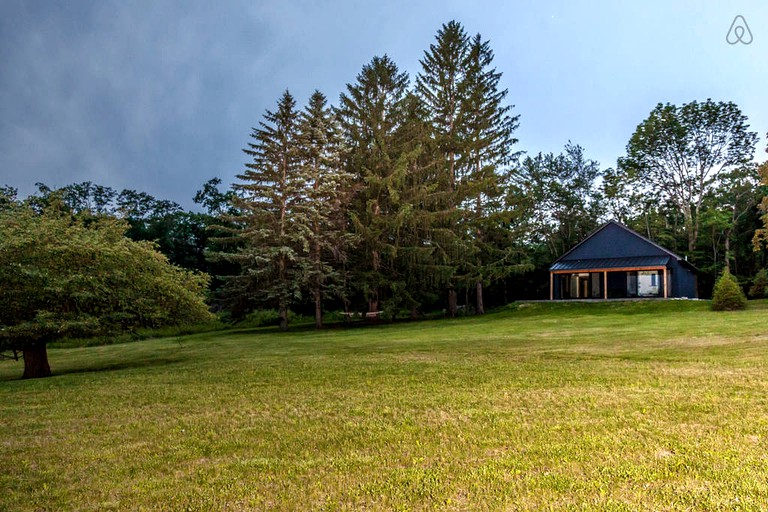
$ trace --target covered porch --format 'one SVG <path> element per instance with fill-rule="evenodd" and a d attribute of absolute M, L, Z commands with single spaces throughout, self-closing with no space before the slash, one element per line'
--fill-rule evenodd
<path fill-rule="evenodd" d="M 618 258 L 598 260 L 576 260 L 557 263 L 550 270 L 550 300 L 575 299 L 647 298 L 669 298 L 672 280 L 671 271 L 667 265 L 669 257 L 653 257 L 629 258 Z"/>

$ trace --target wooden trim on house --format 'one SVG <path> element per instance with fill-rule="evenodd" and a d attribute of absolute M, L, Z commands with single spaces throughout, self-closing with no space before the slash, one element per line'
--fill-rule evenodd
<path fill-rule="evenodd" d="M 554 273 L 552 272 L 550 272 L 550 300 L 554 300 Z"/>
<path fill-rule="evenodd" d="M 669 298 L 669 274 L 666 266 L 640 266 L 638 267 L 620 267 L 607 269 L 603 268 L 591 268 L 567 270 L 560 270 L 550 271 L 550 300 L 554 300 L 554 280 L 555 274 L 562 275 L 569 274 L 592 273 L 603 273 L 603 299 L 608 300 L 608 272 L 626 272 L 637 271 L 660 270 L 663 272 L 663 298 Z"/>
<path fill-rule="evenodd" d="M 607 269 L 603 268 L 588 268 L 582 269 L 560 270 L 550 271 L 551 274 L 566 274 L 589 273 L 602 272 L 606 273 L 611 272 L 642 271 L 649 270 L 664 270 L 666 274 L 666 266 L 643 266 L 639 267 L 627 267 L 611 268 Z"/>

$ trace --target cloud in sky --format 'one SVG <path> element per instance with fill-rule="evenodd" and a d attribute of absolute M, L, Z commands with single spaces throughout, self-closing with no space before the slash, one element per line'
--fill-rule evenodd
<path fill-rule="evenodd" d="M 224 140 L 236 133 L 226 133 L 227 121 L 244 91 L 227 79 L 236 72 L 238 58 L 248 58 L 243 42 L 246 28 L 241 20 L 221 18 L 203 4 L 183 6 L 164 2 L 148 3 L 142 8 L 127 2 L 102 2 L 86 5 L 21 3 L 15 6 L 13 16 L 4 16 L 2 68 L 9 71 L 0 80 L 4 121 L 0 130 L 0 151 L 2 155 L 2 179 L 28 190 L 31 179 L 57 186 L 88 179 L 117 187 L 146 188 L 159 195 L 176 195 L 175 188 L 189 194 L 189 184 L 224 171 L 217 167 Z"/>
<path fill-rule="evenodd" d="M 658 102 L 682 103 L 697 99 L 733 100 L 740 105 L 762 137 L 768 129 L 768 109 L 762 92 L 768 76 L 763 63 L 768 47 L 768 7 L 759 1 L 704 7 L 699 2 L 578 3 L 559 1 L 533 6 L 510 2 L 339 2 L 165 1 L 35 2 L 6 0 L 0 6 L 0 183 L 19 187 L 22 196 L 32 192 L 38 180 L 54 187 L 87 180 L 118 188 L 132 188 L 189 205 L 196 189 L 214 175 L 230 183 L 247 160 L 240 150 L 247 142 L 251 130 L 287 87 L 303 102 L 318 87 L 334 102 L 343 88 L 373 56 L 387 53 L 413 77 L 418 71 L 418 62 L 440 25 L 453 18 L 462 22 L 470 33 L 479 32 L 491 41 L 510 101 L 521 115 L 520 148 L 530 153 L 560 150 L 569 139 L 584 146 L 588 155 L 606 166 L 614 165 L 633 129 Z M 745 15 L 756 38 L 752 45 L 734 48 L 724 38 L 734 15 Z"/>

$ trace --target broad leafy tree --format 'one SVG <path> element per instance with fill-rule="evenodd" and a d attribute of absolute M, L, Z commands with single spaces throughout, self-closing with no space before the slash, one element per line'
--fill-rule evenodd
<path fill-rule="evenodd" d="M 234 197 L 234 193 L 232 190 L 222 191 L 219 188 L 222 182 L 221 178 L 212 178 L 203 184 L 202 188 L 197 191 L 193 199 L 194 202 L 204 207 L 207 214 L 212 217 L 216 217 L 225 214 L 235 214 L 232 204 Z"/>
<path fill-rule="evenodd" d="M 18 191 L 16 188 L 5 185 L 5 186 L 0 187 L 0 210 L 10 208 L 16 204 L 18 195 Z"/>
<path fill-rule="evenodd" d="M 108 214 L 113 212 L 113 202 L 117 194 L 112 188 L 88 182 L 77 183 L 65 186 L 61 191 L 63 201 L 75 212 L 90 212 L 96 214 Z"/>
<path fill-rule="evenodd" d="M 74 183 L 55 190 L 42 183 L 38 183 L 38 193 L 26 199 L 40 211 L 53 201 L 61 204 L 74 214 L 109 216 L 125 219 L 129 226 L 126 235 L 133 240 L 155 242 L 159 251 L 168 257 L 171 262 L 186 268 L 207 272 L 209 268 L 204 257 L 204 253 L 207 242 L 206 228 L 208 219 L 201 214 L 186 211 L 176 202 L 156 198 L 144 192 L 126 189 L 118 193 L 110 188 L 89 182 Z"/>
<path fill-rule="evenodd" d="M 761 219 L 763 226 L 757 229 L 753 237 L 753 246 L 755 251 L 763 250 L 768 240 L 768 194 L 765 194 L 760 201 L 759 208 L 763 215 L 762 215 Z M 768 189 L 768 160 L 759 166 L 758 171 L 760 178 L 760 182 L 763 187 Z M 766 152 L 768 152 L 768 147 L 766 147 Z"/>
<path fill-rule="evenodd" d="M 208 281 L 207 275 L 189 272 L 173 265 L 148 242 L 135 242 L 124 236 L 128 227 L 124 221 L 104 216 L 74 215 L 60 203 L 54 201 L 40 213 L 27 204 L 17 204 L 12 208 L 0 211 L 0 315 L 0 350 L 24 354 L 24 378 L 46 377 L 51 374 L 46 348 L 47 343 L 63 337 L 83 337 L 108 334 L 140 327 L 156 327 L 206 321 L 211 317 L 203 300 Z"/>
<path fill-rule="evenodd" d="M 711 261 L 713 268 L 713 273 L 717 273 L 723 265 L 733 274 L 739 274 L 741 270 L 751 275 L 751 269 L 744 265 L 738 265 L 737 254 L 742 260 L 745 255 L 737 246 L 739 230 L 745 230 L 749 235 L 752 230 L 751 222 L 745 226 L 744 222 L 754 216 L 754 211 L 759 199 L 759 177 L 756 164 L 749 164 L 723 173 L 715 186 L 705 197 L 702 203 L 700 237 L 706 240 L 711 251 Z M 746 256 L 751 256 L 751 251 L 747 251 Z"/>
<path fill-rule="evenodd" d="M 658 104 L 644 121 L 637 127 L 626 148 L 627 155 L 620 159 L 620 164 L 647 194 L 671 202 L 683 217 L 688 243 L 688 251 L 694 253 L 699 234 L 701 207 L 705 197 L 713 188 L 722 174 L 751 161 L 757 137 L 755 133 L 748 130 L 747 118 L 733 102 L 715 102 L 709 99 L 704 102 L 692 102 L 679 107 L 671 104 Z"/>
<path fill-rule="evenodd" d="M 588 234 L 597 227 L 601 220 L 604 212 L 599 193 L 598 180 L 601 175 L 599 163 L 586 157 L 582 148 L 569 142 L 562 153 L 556 155 L 549 153 L 525 158 L 516 180 L 526 197 L 530 238 L 531 245 L 535 247 L 546 247 L 544 262 L 551 262 L 583 239 Z"/>

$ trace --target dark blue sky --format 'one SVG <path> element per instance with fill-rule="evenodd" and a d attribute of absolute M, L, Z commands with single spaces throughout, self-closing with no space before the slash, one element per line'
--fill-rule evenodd
<path fill-rule="evenodd" d="M 37 181 L 56 187 L 87 180 L 117 188 L 132 188 L 191 207 L 193 194 L 208 178 L 219 177 L 229 184 L 247 161 L 241 150 L 248 141 L 251 130 L 287 87 L 302 104 L 317 87 L 335 103 L 344 87 L 374 55 L 388 54 L 413 78 L 419 70 L 419 60 L 441 24 L 455 18 L 469 31 L 490 39 L 510 102 L 521 116 L 518 149 L 530 153 L 560 151 L 568 139 L 579 144 L 604 167 L 614 166 L 634 129 L 658 102 L 682 103 L 710 98 L 738 103 L 761 138 L 756 158 L 763 160 L 768 122 L 768 4 L 763 0 L 725 2 L 541 2 L 391 1 L 377 3 L 354 1 L 100 1 L 96 2 L 4 0 L 0 5 L 0 183 L 18 187 L 22 196 L 32 192 Z M 728 44 L 725 36 L 735 15 L 744 15 L 755 37 L 752 45 Z"/>

